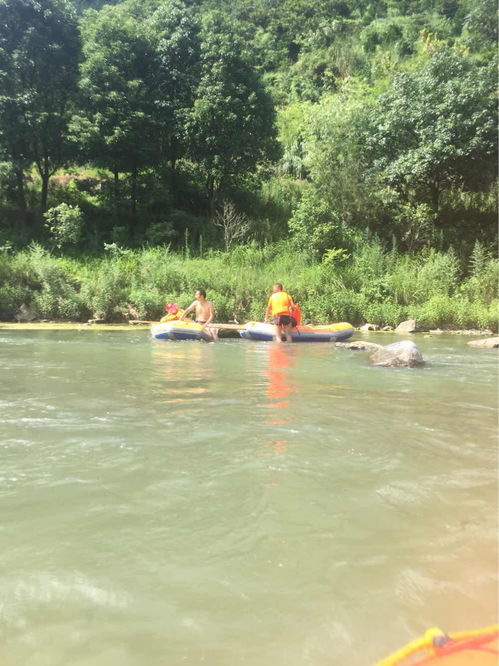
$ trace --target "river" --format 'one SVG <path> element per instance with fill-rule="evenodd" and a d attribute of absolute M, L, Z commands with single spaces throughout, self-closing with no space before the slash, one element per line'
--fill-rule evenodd
<path fill-rule="evenodd" d="M 230 340 L 211 343 L 151 341 L 148 331 L 75 331 L 0 331 L 0 451 L 0 661 L 3 666 L 335 666 L 367 666 L 434 625 L 450 632 L 489 625 L 497 621 L 497 457 L 497 353 L 466 347 L 467 338 L 445 336 L 415 337 L 428 364 L 422 369 L 386 369 L 369 367 L 366 355 L 325 344 L 281 345 Z M 396 336 L 370 334 L 369 341 L 391 342 Z"/>

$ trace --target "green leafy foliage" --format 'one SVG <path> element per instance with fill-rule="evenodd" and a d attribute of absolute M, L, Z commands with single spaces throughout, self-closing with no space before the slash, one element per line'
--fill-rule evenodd
<path fill-rule="evenodd" d="M 395 78 L 390 91 L 380 96 L 365 119 L 359 118 L 360 123 L 367 122 L 362 136 L 366 167 L 372 177 L 403 192 L 406 199 L 411 199 L 416 191 L 419 202 L 427 202 L 437 214 L 442 190 L 454 184 L 472 191 L 494 181 L 497 159 L 496 129 L 497 125 L 496 82 L 495 65 L 482 66 L 458 50 L 439 47 L 431 56 L 427 64 L 413 73 L 402 74 Z"/>
<path fill-rule="evenodd" d="M 82 212 L 77 206 L 75 207 L 63 203 L 50 209 L 44 214 L 45 222 L 56 247 L 60 248 L 64 246 L 77 244 L 82 234 L 84 219 Z"/>
<path fill-rule="evenodd" d="M 380 325 L 396 325 L 409 316 L 430 327 L 487 327 L 497 330 L 497 284 L 498 262 L 477 246 L 470 264 L 470 274 L 464 278 L 461 264 L 454 252 L 420 252 L 413 255 L 400 254 L 395 250 L 386 253 L 378 240 L 364 241 L 353 248 L 350 256 L 342 250 L 336 251 L 332 262 L 311 263 L 293 252 L 283 242 L 261 248 L 253 244 L 238 247 L 229 253 L 211 251 L 206 258 L 186 258 L 165 248 L 151 248 L 140 251 L 122 250 L 117 246 L 110 246 L 107 257 L 84 262 L 54 257 L 37 244 L 20 253 L 0 253 L 0 304 L 2 318 L 12 318 L 22 303 L 32 305 L 42 317 L 83 321 L 93 316 L 111 321 L 122 321 L 129 318 L 158 319 L 163 315 L 165 302 L 172 301 L 185 308 L 191 303 L 197 288 L 205 288 L 215 307 L 217 321 L 262 319 L 271 285 L 278 279 L 300 304 L 304 320 L 321 323 L 345 320 L 357 325 L 367 321 Z"/>
<path fill-rule="evenodd" d="M 46 0 L 42 3 L 32 0 L 1 0 L 0 5 L 0 149 L 11 161 L 17 177 L 18 202 L 23 209 L 26 205 L 23 172 L 34 162 L 42 180 L 41 207 L 43 211 L 46 205 L 49 177 L 70 158 L 70 146 L 67 140 L 68 125 L 75 101 L 81 46 L 75 13 L 70 3 L 65 0 Z"/>
<path fill-rule="evenodd" d="M 271 99 L 261 83 L 250 57 L 239 40 L 234 37 L 221 15 L 215 13 L 207 16 L 203 28 L 203 38 L 201 48 L 201 72 L 194 105 L 188 127 L 190 157 L 198 164 L 212 212 L 217 192 L 239 182 L 248 172 L 254 170 L 258 163 L 278 156 L 278 147 L 276 139 L 275 114 Z"/>

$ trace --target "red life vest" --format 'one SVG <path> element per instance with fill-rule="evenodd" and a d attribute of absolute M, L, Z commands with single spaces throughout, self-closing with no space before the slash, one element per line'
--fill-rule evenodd
<path fill-rule="evenodd" d="M 301 323 L 301 311 L 298 304 L 295 303 L 291 308 L 291 310 L 290 308 L 291 316 L 296 322 L 295 326 L 298 327 Z"/>

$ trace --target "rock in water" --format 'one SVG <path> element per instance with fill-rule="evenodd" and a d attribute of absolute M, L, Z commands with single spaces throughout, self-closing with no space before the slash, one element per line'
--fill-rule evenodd
<path fill-rule="evenodd" d="M 392 367 L 415 367 L 424 365 L 424 360 L 419 349 L 415 343 L 411 341 L 401 341 L 383 347 L 370 356 L 370 360 L 375 366 Z"/>
<path fill-rule="evenodd" d="M 350 342 L 339 342 L 335 343 L 335 346 L 340 347 L 347 349 L 354 350 L 367 351 L 371 351 L 373 352 L 382 349 L 382 345 L 370 342 L 362 341 L 354 341 Z"/>
<path fill-rule="evenodd" d="M 377 331 L 379 330 L 379 326 L 374 324 L 369 323 L 365 323 L 367 324 L 362 325 L 359 330 L 364 331 Z"/>
<path fill-rule="evenodd" d="M 419 329 L 416 320 L 409 320 L 402 322 L 396 327 L 395 332 L 406 333 L 416 333 Z"/>
<path fill-rule="evenodd" d="M 491 338 L 471 341 L 467 343 L 469 346 L 483 348 L 499 348 L 499 337 L 493 337 Z"/>

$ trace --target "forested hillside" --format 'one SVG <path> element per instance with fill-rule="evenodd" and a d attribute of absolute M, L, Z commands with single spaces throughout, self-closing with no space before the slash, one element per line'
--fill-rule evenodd
<path fill-rule="evenodd" d="M 333 295 L 350 290 L 369 305 L 380 304 L 378 320 L 391 323 L 402 313 L 387 315 L 387 307 L 411 305 L 409 294 L 400 302 L 386 283 L 394 266 L 439 266 L 432 278 L 440 285 L 453 266 L 453 286 L 443 287 L 442 297 L 472 298 L 461 286 L 472 278 L 484 281 L 478 298 L 488 313 L 481 323 L 493 326 L 496 316 L 490 309 L 495 295 L 497 207 L 497 3 L 493 0 L 127 0 L 109 3 L 93 0 L 0 0 L 0 267 L 0 317 L 10 317 L 20 303 L 30 299 L 45 316 L 83 317 L 96 311 L 88 300 L 65 313 L 51 301 L 69 298 L 53 290 L 50 306 L 43 277 L 21 275 L 15 284 L 9 281 L 16 252 L 93 261 L 159 246 L 195 259 L 218 252 L 229 256 L 237 245 L 292 258 L 291 264 L 321 268 L 321 278 L 300 297 L 322 298 L 318 285 L 330 284 Z M 337 279 L 353 269 L 360 256 L 376 256 L 355 287 Z M 138 308 L 142 316 L 157 316 L 162 293 L 174 291 L 162 282 L 155 303 Z M 364 307 L 345 298 L 344 317 L 366 319 Z M 310 317 L 338 316 L 333 303 L 319 311 L 311 309 Z M 133 299 L 127 290 L 117 312 Z M 238 309 L 243 316 L 251 309 L 249 301 Z M 237 311 L 237 302 L 227 307 L 227 317 Z M 219 298 L 229 298 L 230 284 Z"/>

